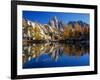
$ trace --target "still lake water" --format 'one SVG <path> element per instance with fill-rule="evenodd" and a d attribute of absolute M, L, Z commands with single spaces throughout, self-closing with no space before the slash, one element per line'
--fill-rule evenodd
<path fill-rule="evenodd" d="M 89 51 L 89 44 L 87 43 L 81 43 L 71 44 L 67 44 L 51 43 L 34 44 L 36 43 L 32 44 L 28 46 L 23 46 L 23 58 L 22 56 L 23 62 L 23 67 L 24 69 L 33 68 L 40 68 L 55 67 L 64 67 L 79 66 L 89 66 L 89 61 L 90 63 L 89 58 L 90 58 L 89 54 L 90 56 Z"/>

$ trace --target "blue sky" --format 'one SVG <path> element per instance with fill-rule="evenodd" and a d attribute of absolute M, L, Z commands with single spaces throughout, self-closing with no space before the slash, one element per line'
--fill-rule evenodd
<path fill-rule="evenodd" d="M 86 14 L 82 13 L 69 13 L 65 12 L 67 13 L 59 12 L 47 12 L 33 11 L 23 11 L 23 18 L 26 19 L 33 21 L 34 21 L 38 22 L 42 24 L 47 24 L 55 15 L 58 19 L 59 20 L 60 20 L 67 24 L 69 21 L 80 21 L 80 20 L 84 22 L 89 24 L 90 22 L 90 15 L 85 13 Z"/>

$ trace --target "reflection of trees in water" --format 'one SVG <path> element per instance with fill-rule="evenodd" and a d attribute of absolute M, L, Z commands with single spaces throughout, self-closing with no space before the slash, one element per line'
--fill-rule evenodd
<path fill-rule="evenodd" d="M 29 61 L 34 58 L 34 59 L 38 60 L 39 57 L 44 54 L 48 54 L 53 60 L 57 61 L 59 57 L 63 56 L 61 55 L 75 56 L 81 56 L 85 54 L 89 53 L 89 44 L 85 43 L 83 44 L 79 43 L 75 44 L 65 44 L 51 43 L 46 43 L 44 44 L 33 44 L 29 46 L 27 46 L 23 45 L 23 63 L 27 62 L 28 61 Z"/>
<path fill-rule="evenodd" d="M 72 55 L 77 56 L 81 56 L 87 53 L 89 53 L 89 45 L 87 44 L 78 44 L 80 43 L 76 44 L 72 45 L 74 44 L 68 44 L 66 45 L 65 43 L 63 49 L 64 47 L 64 53 L 70 56 L 74 56 Z"/>

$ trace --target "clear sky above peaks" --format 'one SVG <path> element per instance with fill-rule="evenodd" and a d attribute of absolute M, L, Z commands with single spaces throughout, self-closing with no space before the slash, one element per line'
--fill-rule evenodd
<path fill-rule="evenodd" d="M 66 25 L 69 21 L 82 21 L 89 24 L 90 22 L 90 15 L 85 13 L 69 13 L 65 12 L 67 13 L 59 12 L 47 12 L 33 11 L 23 11 L 23 15 L 22 16 L 23 18 L 31 21 L 38 22 L 42 24 L 47 24 L 55 15 L 59 21 L 63 21 Z"/>

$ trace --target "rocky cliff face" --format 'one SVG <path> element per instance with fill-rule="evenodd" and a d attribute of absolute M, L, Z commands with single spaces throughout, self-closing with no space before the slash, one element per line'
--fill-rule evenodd
<path fill-rule="evenodd" d="M 27 36 L 37 40 L 37 39 L 42 40 L 42 39 L 49 40 L 58 40 L 64 38 L 66 39 L 66 37 L 69 38 L 74 36 L 74 38 L 76 34 L 76 36 L 78 35 L 79 37 L 83 35 L 83 34 L 88 35 L 89 35 L 89 24 L 86 23 L 82 21 L 71 21 L 67 23 L 67 24 L 60 20 L 55 16 L 52 18 L 51 19 L 47 24 L 44 24 L 40 23 L 27 20 L 23 19 L 23 32 L 25 33 L 22 33 L 27 35 Z"/>

